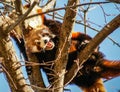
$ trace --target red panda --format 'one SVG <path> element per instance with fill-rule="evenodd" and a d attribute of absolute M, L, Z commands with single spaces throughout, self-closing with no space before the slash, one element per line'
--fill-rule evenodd
<path fill-rule="evenodd" d="M 106 79 L 113 78 L 117 76 L 120 76 L 120 61 L 115 61 L 104 59 L 104 56 L 98 49 L 94 51 L 87 61 L 83 64 L 83 68 L 79 71 L 81 73 L 78 73 L 76 77 L 72 80 L 72 84 L 73 83 L 77 85 L 81 88 L 82 88 L 83 92 L 106 92 L 106 90 L 103 83 L 102 78 Z M 72 38 L 72 43 L 75 43 L 70 45 L 75 45 L 70 47 L 72 47 L 71 49 L 74 47 L 74 50 L 71 50 L 72 52 L 69 53 L 68 63 L 67 66 L 67 70 L 69 70 L 70 69 L 72 64 L 73 64 L 73 60 L 76 60 L 77 59 L 77 55 L 79 54 L 81 50 L 83 50 L 88 43 L 92 38 L 91 39 L 88 35 L 82 34 L 79 32 L 75 32 L 77 33 L 73 33 L 72 37 L 71 40 Z M 75 41 L 77 42 L 74 42 Z"/>
<path fill-rule="evenodd" d="M 102 78 L 106 78 L 115 77 L 120 75 L 120 61 L 117 61 L 117 62 L 104 59 L 104 55 L 96 48 L 96 49 L 89 58 L 83 65 L 83 68 L 81 69 L 80 70 L 75 77 L 71 82 L 71 84 L 73 83 L 80 87 L 83 91 L 84 92 L 106 92 L 106 90 L 103 83 Z M 58 46 L 59 37 L 61 30 L 61 25 L 63 24 L 58 21 L 47 19 L 45 17 L 41 17 L 43 21 L 39 26 L 31 26 L 31 22 L 29 21 L 28 25 L 32 27 L 32 30 L 29 29 L 30 31 L 26 39 L 26 47 L 30 53 L 32 53 L 36 55 L 40 62 L 41 63 L 42 61 L 47 62 L 55 60 L 56 50 L 57 52 Z M 86 46 L 92 38 L 90 36 L 83 33 L 77 32 L 73 32 L 72 35 L 71 39 L 71 43 L 68 58 L 68 63 L 66 69 L 68 72 L 74 62 L 74 60 L 76 60 L 78 55 Z M 43 70 L 47 73 L 51 73 L 50 69 L 46 69 L 49 68 L 51 68 L 51 65 L 43 67 L 42 66 Z M 46 34 L 46 32 L 43 31 L 47 29 L 47 34 L 44 39 L 44 36 L 41 34 Z M 54 76 L 48 75 L 48 79 L 49 79 Z M 50 82 L 53 80 L 49 80 Z M 39 11 L 39 10 L 40 9 L 36 10 Z M 47 40 L 47 42 L 44 41 Z M 56 36 L 51 36 L 54 35 Z"/>
<path fill-rule="evenodd" d="M 115 77 L 120 75 L 120 70 L 119 65 L 120 67 L 120 62 L 111 61 L 104 59 L 104 55 L 96 48 L 96 49 L 91 56 L 83 65 L 83 67 L 72 81 L 71 84 L 73 83 L 77 85 L 85 92 L 106 92 L 106 90 L 103 83 L 102 78 L 107 78 L 107 79 L 111 77 Z M 74 62 L 74 60 L 76 60 L 79 53 L 82 51 L 92 38 L 89 36 L 83 33 L 77 32 L 73 32 L 72 35 L 70 48 L 68 62 L 66 69 L 68 72 Z M 56 37 L 52 39 L 55 44 L 55 46 L 52 50 L 48 50 L 39 52 L 34 52 L 32 53 L 36 54 L 37 58 L 41 61 L 47 62 L 55 60 L 56 51 L 58 47 L 58 43 L 60 32 L 60 28 L 62 24 L 60 22 L 52 20 L 48 20 L 46 19 L 44 23 L 52 32 L 52 34 L 56 35 Z M 51 72 L 50 70 L 43 67 L 43 68 L 46 73 L 50 73 Z M 48 79 L 49 79 L 53 76 L 48 75 Z M 49 68 L 50 68 L 50 66 L 46 66 Z"/>
<path fill-rule="evenodd" d="M 75 78 L 73 79 L 71 83 L 73 83 L 77 85 L 81 88 L 82 88 L 83 92 L 106 92 L 106 90 L 103 83 L 102 78 L 107 78 L 113 77 L 120 76 L 120 61 L 112 61 L 104 59 L 104 55 L 96 48 L 93 53 L 89 58 L 83 65 L 83 67 L 79 72 Z M 82 51 L 92 38 L 90 36 L 83 33 L 77 32 L 72 32 L 71 42 L 69 54 L 68 59 L 68 63 L 66 69 L 68 72 L 74 62 L 74 60 L 76 60 L 79 53 Z M 46 19 L 44 23 L 47 27 L 48 26 L 51 31 L 58 36 L 58 40 L 59 39 L 59 35 L 61 31 L 60 29 L 62 24 L 60 22 L 53 20 L 48 20 Z M 57 45 L 55 45 L 57 48 L 58 42 Z M 60 30 L 55 30 L 58 29 Z"/>

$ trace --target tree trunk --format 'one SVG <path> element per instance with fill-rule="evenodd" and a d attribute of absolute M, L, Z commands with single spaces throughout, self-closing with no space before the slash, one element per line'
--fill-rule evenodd
<path fill-rule="evenodd" d="M 12 91 L 13 92 L 35 92 L 30 88 L 32 87 L 28 86 L 26 82 L 20 67 L 21 67 L 21 65 L 17 58 L 16 53 L 13 46 L 12 42 L 8 34 L 7 35 L 5 30 L 1 30 L 3 29 L 1 25 L 0 30 L 1 28 L 0 33 L 0 56 L 4 58 L 2 59 L 4 60 L 2 64 L 6 71 L 5 72 L 5 73 L 7 77 L 8 82 Z"/>
<path fill-rule="evenodd" d="M 66 72 L 66 68 L 68 57 L 68 52 L 70 44 L 71 35 L 72 29 L 73 31 L 73 26 L 74 24 L 77 11 L 77 8 L 75 7 L 73 8 L 67 8 L 66 11 L 64 18 L 63 24 L 61 30 L 62 31 L 60 35 L 60 39 L 59 44 L 60 44 L 58 48 L 59 48 L 57 54 L 57 58 L 55 62 L 55 66 L 54 68 L 57 78 L 55 78 L 54 85 L 55 86 L 53 86 L 55 90 L 53 91 L 58 92 L 63 92 L 64 84 L 64 76 Z M 67 7 L 68 6 L 73 6 L 78 4 L 79 0 L 69 0 L 68 3 Z"/>

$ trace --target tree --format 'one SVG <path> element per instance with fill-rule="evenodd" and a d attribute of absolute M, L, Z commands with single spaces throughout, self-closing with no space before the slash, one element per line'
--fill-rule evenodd
<path fill-rule="evenodd" d="M 0 27 L 1 31 L 0 36 L 0 57 L 1 65 L 2 69 L 6 76 L 11 90 L 13 92 L 23 92 L 46 91 L 50 91 L 61 92 L 63 91 L 64 83 L 64 79 L 66 82 L 66 84 L 70 82 L 73 77 L 75 76 L 75 72 L 78 72 L 78 66 L 75 64 L 67 74 L 67 79 L 65 79 L 65 68 L 67 63 L 67 58 L 69 45 L 69 39 L 70 34 L 73 29 L 74 25 L 74 23 L 77 23 L 83 26 L 84 29 L 83 29 L 86 34 L 88 28 L 97 31 L 94 27 L 91 27 L 92 24 L 96 24 L 88 20 L 87 15 L 90 11 L 95 8 L 95 10 L 98 4 L 100 8 L 101 8 L 103 13 L 106 25 L 94 38 L 86 48 L 81 53 L 79 57 L 80 58 L 79 65 L 82 65 L 84 62 L 92 52 L 94 48 L 96 48 L 108 35 L 114 31 L 119 27 L 120 23 L 119 18 L 120 20 L 120 15 L 117 15 L 111 22 L 107 23 L 107 15 L 102 5 L 110 3 L 108 2 L 94 2 L 91 0 L 89 2 L 76 0 L 68 0 L 68 2 L 67 6 L 60 8 L 56 8 L 57 6 L 57 1 L 55 0 L 49 1 L 51 0 L 46 1 L 44 5 L 44 0 L 43 1 L 31 0 L 27 0 L 25 1 L 30 1 L 31 7 L 26 11 L 25 12 L 23 8 L 22 1 L 20 0 L 14 0 L 16 1 L 8 0 L 2 0 L 1 2 L 3 6 L 1 12 L 1 19 L 0 17 L 1 22 Z M 27 35 L 26 28 L 27 22 L 24 22 L 27 17 L 27 16 L 37 4 L 39 4 L 40 2 L 41 7 L 43 3 L 43 8 L 44 14 L 51 12 L 53 13 L 48 15 L 51 16 L 55 19 L 59 19 L 60 22 L 63 18 L 57 11 L 60 10 L 65 10 L 65 12 L 63 24 L 61 29 L 64 31 L 61 34 L 60 44 L 59 49 L 62 49 L 61 51 L 60 58 L 59 57 L 56 64 L 55 62 L 55 66 L 54 71 L 62 75 L 57 75 L 59 76 L 63 76 L 59 78 L 61 79 L 55 79 L 60 81 L 57 81 L 52 88 L 45 88 L 45 86 L 40 71 L 38 64 L 39 62 L 36 57 L 31 54 L 32 53 L 27 52 L 27 55 L 29 59 L 32 63 L 30 65 L 34 66 L 33 69 L 32 75 L 28 76 L 31 83 L 31 84 L 28 85 L 26 81 L 20 68 L 21 67 L 21 63 L 18 59 L 15 52 L 16 49 L 13 46 L 13 44 L 11 40 L 10 35 L 15 36 L 19 41 L 23 36 L 25 40 L 26 38 L 26 33 Z M 9 14 L 7 13 L 10 12 L 13 18 L 13 20 L 12 20 L 8 17 L 5 16 Z M 118 46 L 120 46 L 117 42 L 110 38 L 112 42 Z M 77 18 L 75 19 L 77 13 L 78 17 L 81 17 L 82 21 L 77 20 Z M 17 14 L 12 12 L 11 10 L 15 9 L 17 13 Z M 119 12 L 119 7 L 115 3 L 116 9 L 117 7 Z M 117 1 L 115 0 L 109 0 L 111 1 L 115 2 Z M 66 62 L 62 63 L 64 59 Z M 31 18 L 27 19 L 31 21 Z M 63 48 L 63 44 L 64 44 L 64 48 Z M 59 56 L 59 52 L 58 50 L 58 54 Z M 35 17 L 38 16 L 37 14 Z M 65 43 L 64 41 L 66 38 Z M 78 12 L 77 10 L 78 7 Z M 82 12 L 83 14 L 80 13 Z M 24 63 L 26 62 L 25 60 Z"/>

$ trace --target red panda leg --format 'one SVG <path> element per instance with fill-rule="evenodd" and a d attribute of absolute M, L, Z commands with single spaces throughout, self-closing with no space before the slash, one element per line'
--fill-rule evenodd
<path fill-rule="evenodd" d="M 80 88 L 84 91 L 82 92 L 107 92 L 104 86 L 102 79 L 101 78 L 99 79 L 91 86 L 87 88 Z"/>

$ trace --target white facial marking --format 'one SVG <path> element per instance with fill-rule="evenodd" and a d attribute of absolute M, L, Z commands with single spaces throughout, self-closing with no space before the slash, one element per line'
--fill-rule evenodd
<path fill-rule="evenodd" d="M 89 43 L 89 40 L 86 40 L 83 42 L 88 43 Z"/>
<path fill-rule="evenodd" d="M 89 43 L 89 40 L 85 40 L 80 44 L 83 45 Z"/>
<path fill-rule="evenodd" d="M 49 33 L 49 31 L 45 29 L 41 31 L 44 33 Z"/>
<path fill-rule="evenodd" d="M 33 46 L 31 50 L 30 50 L 32 53 L 37 52 L 39 52 L 38 48 L 36 47 L 38 46 Z"/>
<path fill-rule="evenodd" d="M 42 40 L 41 44 L 42 42 L 41 47 L 43 47 L 43 49 L 45 49 L 47 45 L 47 41 L 48 43 L 50 41 L 50 37 L 47 36 L 42 38 Z M 46 41 L 46 42 L 45 43 L 45 41 Z"/>

